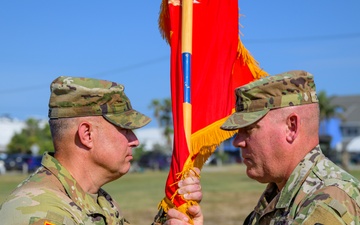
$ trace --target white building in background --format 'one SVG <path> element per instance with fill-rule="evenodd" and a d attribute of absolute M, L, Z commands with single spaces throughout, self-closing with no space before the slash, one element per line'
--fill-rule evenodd
<path fill-rule="evenodd" d="M 134 131 L 140 143 L 145 145 L 145 149 L 147 150 L 151 150 L 154 144 L 165 145 L 166 145 L 166 140 L 162 133 L 163 132 L 161 129 L 157 128 L 141 128 L 134 130 Z"/>
<path fill-rule="evenodd" d="M 25 126 L 25 122 L 17 119 L 15 119 L 8 117 L 0 117 L 0 153 L 6 151 L 6 147 L 7 145 L 10 141 L 12 137 L 15 133 L 21 132 L 21 131 Z"/>

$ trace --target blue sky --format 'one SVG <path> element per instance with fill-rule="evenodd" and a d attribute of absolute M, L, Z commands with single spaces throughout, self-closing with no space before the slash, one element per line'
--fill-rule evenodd
<path fill-rule="evenodd" d="M 0 102 L 0 115 L 6 115 L 23 120 L 30 117 L 47 118 L 49 86 L 52 80 L 61 75 L 94 77 L 119 82 L 126 86 L 125 92 L 130 98 L 134 108 L 152 117 L 152 112 L 148 107 L 152 99 L 170 98 L 169 69 L 169 47 L 160 35 L 157 23 L 160 1 L 117 1 L 113 0 L 101 1 L 51 1 L 47 0 L 25 1 L 0 1 Z M 242 41 L 247 48 L 260 63 L 261 67 L 272 75 L 294 69 L 304 69 L 314 74 L 318 91 L 325 91 L 329 95 L 359 95 L 360 67 L 360 1 L 356 0 L 319 0 L 315 1 L 305 0 L 279 0 L 275 1 L 263 0 L 239 1 L 240 13 L 244 15 L 240 18 Z M 157 126 L 154 120 L 149 126 Z"/>

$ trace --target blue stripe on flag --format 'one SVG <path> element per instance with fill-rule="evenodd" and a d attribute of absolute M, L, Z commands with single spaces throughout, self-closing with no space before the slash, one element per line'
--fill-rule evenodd
<path fill-rule="evenodd" d="M 184 102 L 191 103 L 190 92 L 190 86 L 191 62 L 191 54 L 187 52 L 183 52 L 185 53 L 182 53 L 182 62 L 184 81 Z"/>

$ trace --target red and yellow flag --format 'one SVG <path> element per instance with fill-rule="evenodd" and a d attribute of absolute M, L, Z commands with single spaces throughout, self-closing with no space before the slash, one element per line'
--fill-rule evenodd
<path fill-rule="evenodd" d="M 184 4 L 186 0 L 162 0 L 159 25 L 163 36 L 170 44 L 171 52 L 171 92 L 174 133 L 174 142 L 171 166 L 165 188 L 165 197 L 159 204 L 160 209 L 166 212 L 170 208 L 177 207 L 181 212 L 186 212 L 188 206 L 197 203 L 184 200 L 177 192 L 177 182 L 186 176 L 189 171 L 195 166 L 201 169 L 204 163 L 216 149 L 220 143 L 234 135 L 236 131 L 224 131 L 219 128 L 229 115 L 234 111 L 235 101 L 234 88 L 259 78 L 268 74 L 259 68 L 258 64 L 241 43 L 239 36 L 239 15 L 238 0 L 190 0 L 191 14 L 184 13 L 188 4 Z M 191 16 L 191 30 L 186 30 L 182 26 L 188 23 Z M 183 37 L 188 38 L 190 33 L 191 37 L 190 48 Z M 191 124 L 189 129 L 189 118 Z M 186 18 L 181 18 L 185 14 Z"/>

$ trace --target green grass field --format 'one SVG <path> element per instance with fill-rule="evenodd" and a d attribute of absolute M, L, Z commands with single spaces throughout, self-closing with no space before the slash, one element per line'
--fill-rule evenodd
<path fill-rule="evenodd" d="M 209 225 L 222 224 L 232 225 L 233 224 L 241 224 L 248 213 L 252 210 L 256 203 L 265 186 L 264 184 L 260 184 L 248 178 L 245 173 L 245 167 L 242 165 L 230 165 L 232 166 L 214 167 L 204 167 L 201 174 L 201 181 L 203 192 L 203 199 L 201 203 L 205 218 L 205 224 Z M 157 206 L 164 196 L 164 187 L 167 176 L 167 172 L 162 172 L 146 171 L 142 173 L 130 173 L 126 175 L 118 180 L 106 185 L 104 189 L 110 193 L 120 204 L 122 209 L 123 215 L 133 224 L 143 225 L 144 224 L 150 224 L 157 212 Z M 0 177 L 0 202 L 4 201 L 5 197 L 27 176 L 21 175 L 4 175 Z M 351 173 L 360 179 L 360 169 Z"/>

